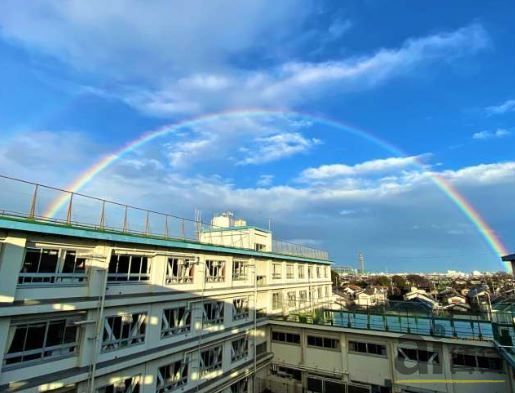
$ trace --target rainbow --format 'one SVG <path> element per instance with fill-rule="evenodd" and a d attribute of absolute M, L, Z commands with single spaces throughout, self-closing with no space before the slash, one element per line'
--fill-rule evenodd
<path fill-rule="evenodd" d="M 205 115 L 165 125 L 156 129 L 145 132 L 135 140 L 130 141 L 114 152 L 103 157 L 74 180 L 66 189 L 72 192 L 77 192 L 94 178 L 98 174 L 126 154 L 153 140 L 182 128 L 196 126 L 218 120 L 230 119 L 240 117 L 250 117 L 279 116 L 294 117 L 340 129 L 364 139 L 382 147 L 398 156 L 407 156 L 407 154 L 392 144 L 368 132 L 349 124 L 305 112 L 294 112 L 296 111 L 251 109 L 252 110 L 235 110 Z M 507 250 L 501 241 L 480 214 L 447 179 L 437 174 L 431 172 L 431 179 L 463 213 L 476 228 L 492 250 L 499 256 L 508 254 Z M 68 202 L 69 197 L 66 193 L 51 203 L 44 216 L 51 218 Z M 417 159 L 419 166 L 424 164 Z"/>

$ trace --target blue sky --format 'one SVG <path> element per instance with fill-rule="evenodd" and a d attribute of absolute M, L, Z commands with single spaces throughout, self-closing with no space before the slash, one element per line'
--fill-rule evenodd
<path fill-rule="evenodd" d="M 80 2 L 35 1 L 27 3 L 4 1 L 0 4 L 0 173 L 64 187 L 96 161 L 152 128 L 218 112 L 237 111 L 253 108 L 271 112 L 261 115 L 234 115 L 186 126 L 128 153 L 86 185 L 82 192 L 190 217 L 198 207 L 206 219 L 214 212 L 230 209 L 262 226 L 271 218 L 276 236 L 327 249 L 338 264 L 356 265 L 358 252 L 364 252 L 369 269 L 394 271 L 499 270 L 503 265 L 463 214 L 430 180 L 437 173 L 455 186 L 478 210 L 511 251 L 515 249 L 513 202 L 515 198 L 515 91 L 514 2 L 506 1 L 415 2 L 411 1 L 251 1 L 222 1 Z M 395 152 L 339 127 L 330 126 L 316 118 L 330 118 L 372 134 L 398 148 Z"/>

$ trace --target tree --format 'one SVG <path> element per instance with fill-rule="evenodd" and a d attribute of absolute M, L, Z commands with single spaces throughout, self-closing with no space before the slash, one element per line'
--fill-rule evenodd
<path fill-rule="evenodd" d="M 394 286 L 402 290 L 403 288 L 404 290 L 407 286 L 407 283 L 406 279 L 402 276 L 398 275 L 394 275 L 392 278 L 392 282 Z"/>
<path fill-rule="evenodd" d="M 331 271 L 331 275 L 332 285 L 337 288 L 340 288 L 341 284 L 341 278 L 339 274 L 332 270 Z"/>

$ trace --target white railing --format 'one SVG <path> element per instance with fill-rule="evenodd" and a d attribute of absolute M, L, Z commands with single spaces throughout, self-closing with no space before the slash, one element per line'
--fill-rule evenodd
<path fill-rule="evenodd" d="M 210 236 L 204 236 L 200 242 L 200 234 L 225 229 L 195 220 L 187 219 L 173 215 L 128 205 L 57 188 L 0 175 L 0 216 L 18 219 L 24 219 L 66 226 L 98 230 L 108 232 L 118 232 L 158 238 L 188 240 L 206 244 L 217 245 L 216 241 L 210 241 Z M 324 260 L 329 260 L 328 252 L 306 246 L 285 241 L 273 240 L 271 252 L 279 254 L 303 257 Z M 245 244 L 239 231 L 233 230 L 224 235 L 224 246 L 245 249 L 254 250 L 254 244 Z"/>

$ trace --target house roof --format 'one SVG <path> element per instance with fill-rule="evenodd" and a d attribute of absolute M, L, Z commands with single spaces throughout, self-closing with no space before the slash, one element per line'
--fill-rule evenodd
<path fill-rule="evenodd" d="M 515 261 L 515 253 L 511 254 L 510 254 L 502 257 L 502 260 L 508 262 Z"/>

